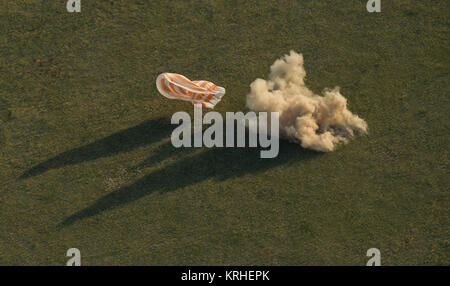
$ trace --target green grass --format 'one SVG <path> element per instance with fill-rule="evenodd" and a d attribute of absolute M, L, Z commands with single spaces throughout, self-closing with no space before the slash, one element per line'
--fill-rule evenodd
<path fill-rule="evenodd" d="M 421 265 L 450 264 L 449 199 L 449 36 L 450 29 L 448 4 L 444 1 L 382 0 L 382 13 L 368 14 L 365 1 L 286 1 L 227 0 L 221 1 L 104 1 L 82 0 L 82 13 L 68 14 L 65 9 L 65 1 L 0 1 L 0 265 L 64 265 L 66 249 L 74 247 L 81 249 L 82 265 L 365 265 L 367 248 L 380 248 L 383 265 Z M 194 111 L 187 102 L 170 101 L 157 93 L 154 80 L 160 72 L 177 72 L 194 79 L 207 79 L 225 87 L 228 92 L 215 111 L 245 111 L 245 97 L 253 79 L 266 77 L 273 61 L 292 49 L 304 54 L 308 85 L 316 92 L 339 85 L 352 110 L 368 122 L 370 133 L 331 153 L 320 154 L 287 142 L 281 142 L 279 158 L 271 160 L 259 160 L 259 151 L 251 148 L 235 149 L 174 149 L 170 143 L 170 118 L 175 111 Z"/>

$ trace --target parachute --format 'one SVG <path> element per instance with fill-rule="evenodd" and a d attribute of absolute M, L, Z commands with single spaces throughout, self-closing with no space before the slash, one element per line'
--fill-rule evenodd
<path fill-rule="evenodd" d="M 177 99 L 191 102 L 194 104 L 201 104 L 203 108 L 213 108 L 221 99 L 225 93 L 225 89 L 209 81 L 201 80 L 192 81 L 182 75 L 174 73 L 161 73 L 156 80 L 156 85 L 159 92 L 164 96 L 170 99 Z"/>

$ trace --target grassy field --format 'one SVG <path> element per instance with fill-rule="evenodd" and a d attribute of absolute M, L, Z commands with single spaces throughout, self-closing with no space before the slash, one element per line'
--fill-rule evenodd
<path fill-rule="evenodd" d="M 0 0 L 0 265 L 65 265 L 67 248 L 79 247 L 84 265 L 366 265 L 366 250 L 373 247 L 381 249 L 382 265 L 450 265 L 449 182 L 449 108 L 450 17 L 448 1 L 382 0 L 382 13 L 366 12 L 366 1 L 287 0 L 267 1 L 246 0 L 200 1 L 104 1 L 82 0 L 82 13 L 67 13 L 65 1 Z M 279 158 L 259 160 L 259 150 L 254 148 L 176 149 L 170 144 L 171 116 L 176 111 L 194 112 L 190 103 L 168 100 L 157 93 L 154 80 L 160 72 L 178 72 L 192 79 L 207 79 L 225 87 L 228 92 L 215 110 L 223 114 L 228 111 L 246 111 L 245 97 L 254 78 L 266 78 L 271 64 L 291 49 L 304 54 L 308 85 L 316 92 L 338 85 L 349 102 L 350 109 L 366 120 L 370 130 L 368 135 L 359 138 L 331 153 L 317 153 L 288 142 L 281 142 Z"/>

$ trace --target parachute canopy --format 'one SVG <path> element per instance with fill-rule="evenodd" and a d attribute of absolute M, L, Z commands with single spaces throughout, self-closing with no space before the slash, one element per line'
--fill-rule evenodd
<path fill-rule="evenodd" d="M 194 104 L 200 104 L 204 107 L 209 108 L 213 108 L 221 99 L 225 93 L 225 88 L 218 86 L 211 82 L 203 80 L 192 81 L 182 75 L 174 73 L 161 73 L 156 80 L 156 85 L 159 92 L 164 96 L 170 99 L 178 99 L 192 102 Z"/>

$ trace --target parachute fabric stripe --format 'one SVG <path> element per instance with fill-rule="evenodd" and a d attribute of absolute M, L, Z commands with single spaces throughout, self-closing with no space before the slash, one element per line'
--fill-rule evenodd
<path fill-rule="evenodd" d="M 182 75 L 174 73 L 161 73 L 156 80 L 156 85 L 159 92 L 164 96 L 170 99 L 177 99 L 191 102 L 194 104 L 201 104 L 205 108 L 213 108 L 221 99 L 225 93 L 225 88 L 218 86 L 211 82 L 203 80 L 192 81 Z"/>

